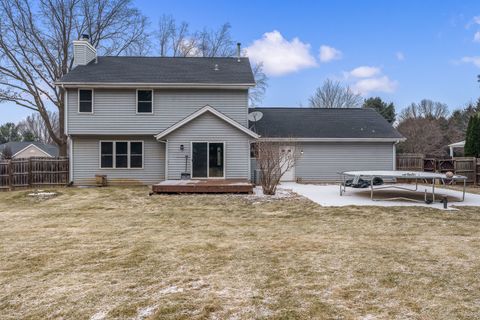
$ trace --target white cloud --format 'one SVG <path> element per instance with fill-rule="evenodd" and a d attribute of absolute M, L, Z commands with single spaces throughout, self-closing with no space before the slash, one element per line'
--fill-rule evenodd
<path fill-rule="evenodd" d="M 405 59 L 405 56 L 402 52 L 398 51 L 400 52 L 396 52 L 396 56 L 397 60 L 402 61 L 406 60 Z"/>
<path fill-rule="evenodd" d="M 473 19 L 473 23 L 480 25 L 480 16 L 474 16 Z"/>
<path fill-rule="evenodd" d="M 322 45 L 319 50 L 319 58 L 321 62 L 329 62 L 333 60 L 338 60 L 342 58 L 342 52 L 339 50 L 332 47 L 326 45 Z"/>
<path fill-rule="evenodd" d="M 297 38 L 294 38 L 290 41 L 284 38 L 279 31 L 275 30 L 274 31 L 265 33 L 262 38 L 254 41 L 250 46 L 245 49 L 250 59 L 255 63 L 263 62 L 264 71 L 267 75 L 274 76 L 279 76 L 298 71 L 302 69 L 318 66 L 316 60 L 310 53 L 310 44 L 304 43 Z"/>
<path fill-rule="evenodd" d="M 466 63 L 471 63 L 477 67 L 479 67 L 480 69 L 480 56 L 469 56 L 471 57 L 466 56 L 468 57 L 463 57 L 461 60 L 461 62 Z"/>
<path fill-rule="evenodd" d="M 477 31 L 474 35 L 473 41 L 476 42 L 480 42 L 480 31 Z"/>
<path fill-rule="evenodd" d="M 367 78 L 375 76 L 381 73 L 381 72 L 380 68 L 376 67 L 368 66 L 361 66 L 351 70 L 348 74 L 348 75 L 356 78 Z"/>
<path fill-rule="evenodd" d="M 386 76 L 377 77 L 362 79 L 356 82 L 352 87 L 353 90 L 358 93 L 363 95 L 367 95 L 371 92 L 385 92 L 390 93 L 395 91 L 398 85 L 398 82 L 390 79 Z"/>

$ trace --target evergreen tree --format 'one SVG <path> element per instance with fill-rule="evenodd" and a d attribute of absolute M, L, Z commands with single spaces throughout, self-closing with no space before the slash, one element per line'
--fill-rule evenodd
<path fill-rule="evenodd" d="M 469 123 L 467 128 L 466 139 L 464 150 L 466 156 L 476 157 L 480 157 L 480 114 L 478 113 L 470 117 Z"/>
<path fill-rule="evenodd" d="M 395 111 L 395 107 L 393 103 L 387 103 L 383 101 L 380 97 L 376 97 L 374 98 L 372 97 L 365 100 L 362 107 L 365 108 L 371 108 L 375 110 L 383 116 L 389 123 L 393 123 L 395 120 L 396 116 Z"/>

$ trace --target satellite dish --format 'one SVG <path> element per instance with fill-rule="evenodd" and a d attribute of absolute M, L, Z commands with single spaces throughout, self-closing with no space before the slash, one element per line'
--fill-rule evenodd
<path fill-rule="evenodd" d="M 263 113 L 259 111 L 254 111 L 250 113 L 249 112 L 247 119 L 252 122 L 256 122 L 262 119 L 263 115 Z"/>

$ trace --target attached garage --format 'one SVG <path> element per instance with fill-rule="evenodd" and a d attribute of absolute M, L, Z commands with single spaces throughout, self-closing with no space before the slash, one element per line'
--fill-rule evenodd
<path fill-rule="evenodd" d="M 344 109 L 288 108 L 257 108 L 250 110 L 261 112 L 261 119 L 250 123 L 250 128 L 260 134 L 263 139 L 278 143 L 280 147 L 286 150 L 290 148 L 296 150 L 298 157 L 294 167 L 282 180 L 286 181 L 321 182 L 335 181 L 339 179 L 338 173 L 349 170 L 394 170 L 396 144 L 404 139 L 391 124 L 373 109 L 362 109 L 358 108 Z M 255 161 L 251 161 L 254 166 Z"/>

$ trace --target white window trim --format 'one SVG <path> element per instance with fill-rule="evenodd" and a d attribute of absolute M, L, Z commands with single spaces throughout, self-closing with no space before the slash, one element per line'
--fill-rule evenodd
<path fill-rule="evenodd" d="M 227 166 L 226 157 L 226 142 L 224 141 L 191 141 L 190 144 L 190 158 L 191 178 L 194 179 L 225 179 L 226 173 L 226 164 Z M 193 174 L 193 143 L 207 143 L 207 177 L 194 177 Z M 223 176 L 221 177 L 210 177 L 209 172 L 209 144 L 211 143 L 222 143 L 223 145 Z"/>
<path fill-rule="evenodd" d="M 94 89 L 92 88 L 78 88 L 77 91 L 77 113 L 82 114 L 94 114 L 94 102 L 95 98 Z M 80 111 L 80 91 L 82 90 L 91 90 L 92 92 L 92 103 L 91 112 L 84 112 Z"/>
<path fill-rule="evenodd" d="M 99 161 L 98 165 L 99 169 L 108 170 L 106 169 L 125 170 L 133 170 L 144 169 L 145 153 L 145 144 L 143 140 L 99 140 Z M 142 166 L 137 168 L 138 167 L 132 168 L 130 162 L 131 152 L 131 142 L 138 142 L 142 144 Z M 116 142 L 127 142 L 127 167 L 123 167 L 119 168 L 116 167 Z M 101 144 L 104 142 L 109 142 L 113 143 L 112 148 L 112 167 L 101 167 L 101 161 L 102 153 Z"/>
<path fill-rule="evenodd" d="M 136 110 L 136 114 L 141 115 L 145 114 L 147 115 L 154 114 L 154 90 L 152 89 L 145 89 L 139 88 L 137 89 L 136 90 L 136 102 L 135 106 Z M 151 108 L 151 112 L 138 112 L 138 101 L 139 103 L 138 96 L 138 91 L 151 91 L 152 93 Z M 141 101 L 144 102 L 148 102 L 146 101 Z"/>

